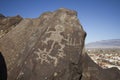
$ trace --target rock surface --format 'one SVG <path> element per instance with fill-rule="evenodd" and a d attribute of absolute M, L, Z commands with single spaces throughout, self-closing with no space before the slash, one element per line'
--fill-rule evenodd
<path fill-rule="evenodd" d="M 5 16 L 4 15 L 0 13 L 0 19 L 5 18 Z"/>
<path fill-rule="evenodd" d="M 75 11 L 62 8 L 53 12 L 49 12 L 42 14 L 39 18 L 33 19 L 24 19 L 11 30 L 10 29 L 9 33 L 4 36 L 0 39 L 0 49 L 3 54 L 5 58 L 8 70 L 8 80 L 120 80 L 120 71 L 116 69 L 104 70 L 92 61 L 90 57 L 85 53 L 84 48 L 84 43 L 86 35 L 86 34 L 82 27 L 77 18 L 77 14 Z M 108 71 L 113 72 L 113 74 Z"/>
<path fill-rule="evenodd" d="M 0 14 L 0 39 L 2 37 L 7 33 L 19 23 L 23 18 L 22 17 L 18 15 L 13 17 L 5 17 L 4 15 Z"/>

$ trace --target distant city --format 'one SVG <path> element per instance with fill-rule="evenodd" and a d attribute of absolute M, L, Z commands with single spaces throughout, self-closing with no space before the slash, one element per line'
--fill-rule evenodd
<path fill-rule="evenodd" d="M 116 67 L 120 70 L 120 49 L 118 48 L 119 49 L 115 48 L 111 49 L 113 48 L 102 48 L 104 49 L 100 48 L 99 49 L 97 48 L 92 48 L 90 49 L 86 49 L 86 50 L 88 54 L 96 64 L 97 64 L 103 68 L 107 68 Z"/>
<path fill-rule="evenodd" d="M 109 40 L 106 40 L 98 41 L 86 44 L 86 51 L 90 57 L 91 57 L 94 62 L 103 68 L 107 68 L 116 67 L 119 69 L 120 69 L 120 39 L 113 39 Z"/>

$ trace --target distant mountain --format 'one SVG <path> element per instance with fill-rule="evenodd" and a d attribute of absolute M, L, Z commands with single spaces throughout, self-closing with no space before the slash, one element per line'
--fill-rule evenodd
<path fill-rule="evenodd" d="M 120 39 L 111 39 L 109 40 L 104 40 L 93 42 L 86 44 L 86 48 L 120 48 Z"/>

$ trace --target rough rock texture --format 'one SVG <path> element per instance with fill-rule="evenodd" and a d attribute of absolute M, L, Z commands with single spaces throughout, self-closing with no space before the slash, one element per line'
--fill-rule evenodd
<path fill-rule="evenodd" d="M 0 14 L 0 38 L 6 34 L 7 33 L 19 23 L 23 18 L 22 17 L 18 15 L 13 17 L 5 17 L 4 15 Z"/>
<path fill-rule="evenodd" d="M 82 79 L 80 80 L 120 80 L 120 70 L 114 67 L 112 68 L 107 69 L 103 69 L 95 63 L 94 63 L 90 57 L 85 53 L 83 57 L 82 55 L 82 60 L 80 61 L 83 61 L 79 64 L 81 64 L 83 63 L 82 67 L 83 65 L 82 71 L 83 69 L 82 74 Z"/>
<path fill-rule="evenodd" d="M 77 14 L 75 11 L 61 8 L 53 12 L 49 12 L 42 14 L 39 18 L 33 19 L 23 19 L 16 27 L 9 31 L 9 33 L 4 36 L 0 39 L 0 48 L 5 58 L 7 64 L 8 72 L 8 80 L 120 80 L 120 73 L 117 69 L 104 70 L 92 61 L 89 56 L 85 53 L 84 48 L 84 43 L 86 34 L 82 27 L 77 18 Z M 108 72 L 110 71 L 114 73 L 113 74 Z"/>

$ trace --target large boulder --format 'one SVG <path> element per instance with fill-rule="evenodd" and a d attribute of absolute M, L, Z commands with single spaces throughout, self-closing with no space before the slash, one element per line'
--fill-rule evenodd
<path fill-rule="evenodd" d="M 1 50 L 3 54 L 5 57 L 8 69 L 8 80 L 52 80 L 56 79 L 65 80 L 69 80 L 75 77 L 79 78 L 80 76 L 81 71 L 77 70 L 76 72 L 77 67 L 78 69 L 77 64 L 78 64 L 80 59 L 80 55 L 82 54 L 84 43 L 85 36 L 85 32 L 80 24 L 78 19 L 77 18 L 77 13 L 74 11 L 66 9 L 60 9 L 53 12 L 49 12 L 42 14 L 39 18 L 33 19 L 24 19 L 14 28 L 0 40 Z"/>
<path fill-rule="evenodd" d="M 77 14 L 75 11 L 67 9 L 62 8 L 53 12 L 49 12 L 42 14 L 39 18 L 31 19 L 24 19 L 11 30 L 10 30 L 8 34 L 7 34 L 0 39 L 0 49 L 3 54 L 4 57 L 7 65 L 8 73 L 8 80 L 114 80 L 112 79 L 105 79 L 102 69 L 103 71 L 103 69 L 93 62 L 89 56 L 85 53 L 84 47 L 84 43 L 86 34 L 82 27 L 77 18 Z M 119 80 L 120 78 L 115 76 L 112 78 L 116 78 L 116 80 Z M 115 74 L 120 75 L 116 70 Z M 99 78 L 102 77 L 104 78 Z"/>

